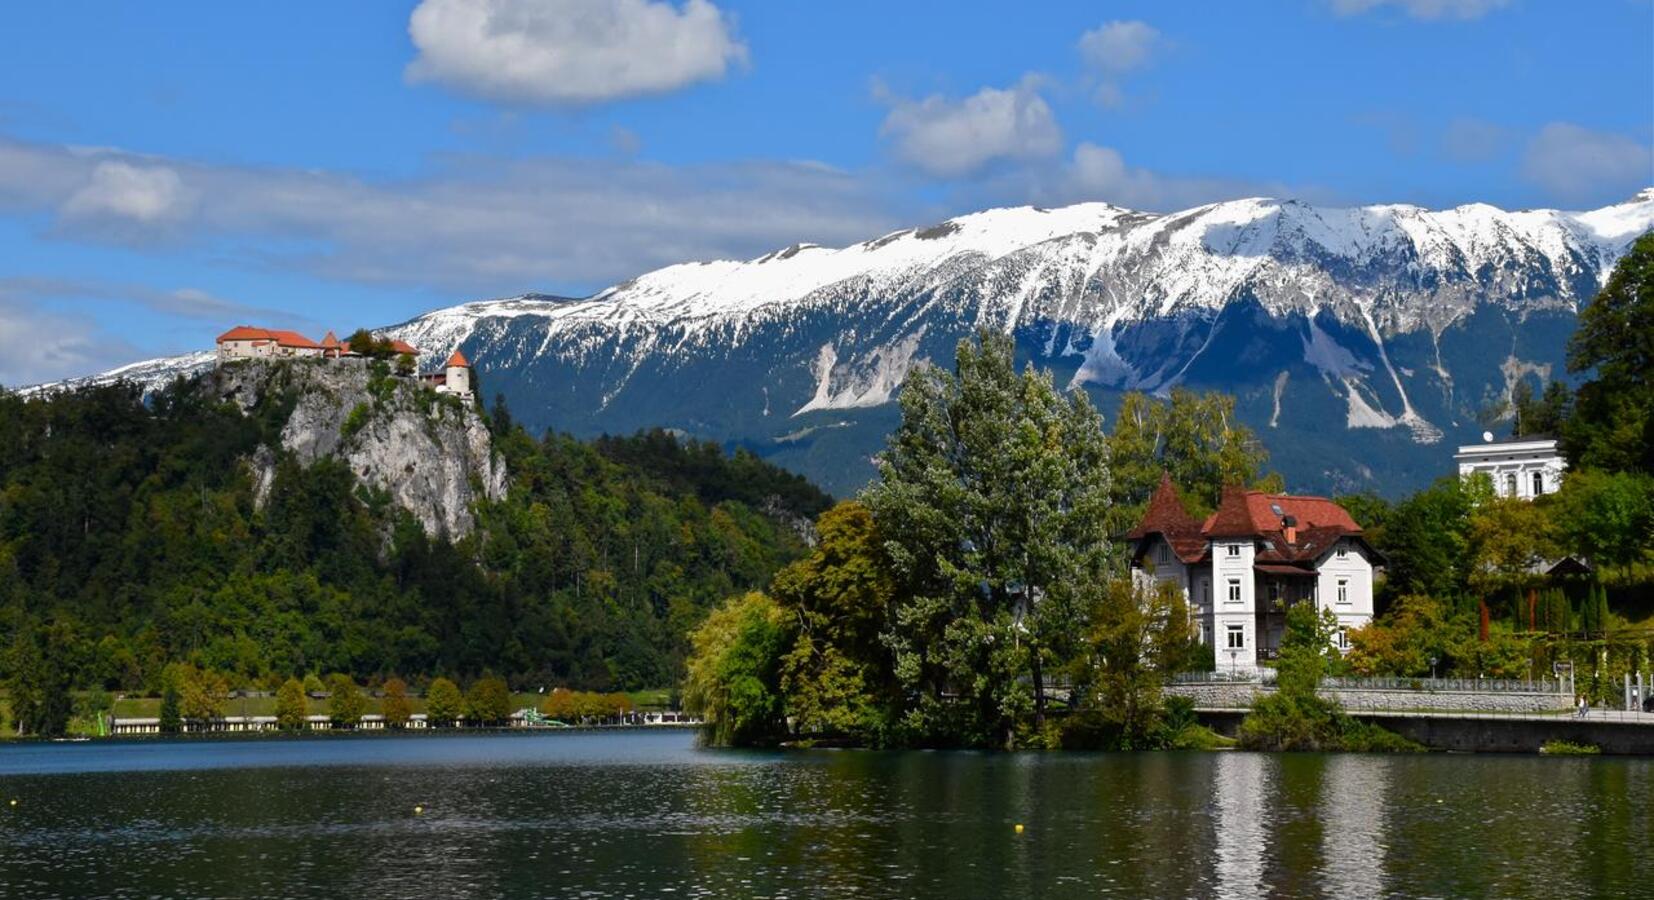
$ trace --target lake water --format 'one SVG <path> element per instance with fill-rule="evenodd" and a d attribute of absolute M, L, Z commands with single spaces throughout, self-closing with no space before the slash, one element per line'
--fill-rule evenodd
<path fill-rule="evenodd" d="M 1654 760 L 1427 755 L 1031 754 L 713 751 L 682 731 L 11 745 L 0 747 L 0 897 L 707 897 L 1420 896 L 1654 896 Z"/>

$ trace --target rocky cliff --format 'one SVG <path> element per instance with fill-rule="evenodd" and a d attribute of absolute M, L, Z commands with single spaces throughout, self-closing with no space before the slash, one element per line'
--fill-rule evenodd
<path fill-rule="evenodd" d="M 347 462 L 360 484 L 387 494 L 393 502 L 416 517 L 429 535 L 460 538 L 474 527 L 473 505 L 481 499 L 502 499 L 507 478 L 503 460 L 493 451 L 489 434 L 474 404 L 430 391 L 415 380 L 394 376 L 387 365 L 357 359 L 329 360 L 238 361 L 206 372 L 201 388 L 217 400 L 236 404 L 244 413 L 276 416 L 280 423 L 280 446 L 305 466 L 330 456 Z M 262 448 L 251 461 L 261 504 L 274 474 L 277 448 Z"/>

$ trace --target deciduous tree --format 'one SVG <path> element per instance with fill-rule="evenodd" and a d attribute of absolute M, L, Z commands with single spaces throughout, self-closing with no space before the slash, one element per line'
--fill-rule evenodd
<path fill-rule="evenodd" d="M 288 731 L 303 730 L 307 725 L 308 705 L 303 683 L 297 679 L 290 677 L 282 684 L 277 693 L 275 709 L 278 727 Z"/>
<path fill-rule="evenodd" d="M 439 677 L 431 682 L 425 693 L 426 711 L 429 725 L 433 727 L 447 727 L 453 725 L 464 712 L 464 698 L 457 686 L 450 679 Z"/>
<path fill-rule="evenodd" d="M 384 683 L 381 708 L 386 728 L 401 729 L 406 727 L 411 717 L 412 709 L 407 690 L 407 685 L 402 679 L 393 677 Z"/>

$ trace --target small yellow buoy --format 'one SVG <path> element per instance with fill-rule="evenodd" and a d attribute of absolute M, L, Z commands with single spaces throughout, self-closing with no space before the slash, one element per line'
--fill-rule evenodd
<path fill-rule="evenodd" d="M 423 806 L 416 805 L 413 810 L 416 815 L 423 814 Z"/>
<path fill-rule="evenodd" d="M 1015 833 L 1020 834 L 1024 833 L 1024 825 L 1018 822 L 1014 827 Z"/>

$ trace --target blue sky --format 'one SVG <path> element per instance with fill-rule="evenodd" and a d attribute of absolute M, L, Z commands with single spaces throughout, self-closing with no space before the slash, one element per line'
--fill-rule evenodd
<path fill-rule="evenodd" d="M 0 43 L 0 384 L 25 384 L 200 347 L 231 323 L 271 323 L 315 331 L 391 323 L 452 302 L 533 291 L 581 295 L 654 267 L 690 259 L 751 256 L 800 240 L 839 245 L 986 206 L 1100 200 L 1161 212 L 1237 196 L 1288 195 L 1328 204 L 1387 202 L 1583 208 L 1606 205 L 1654 182 L 1654 6 L 1646 0 L 1283 0 L 1271 3 L 804 3 L 769 0 L 426 0 L 422 2 L 130 3 L 60 1 L 9 10 Z"/>

